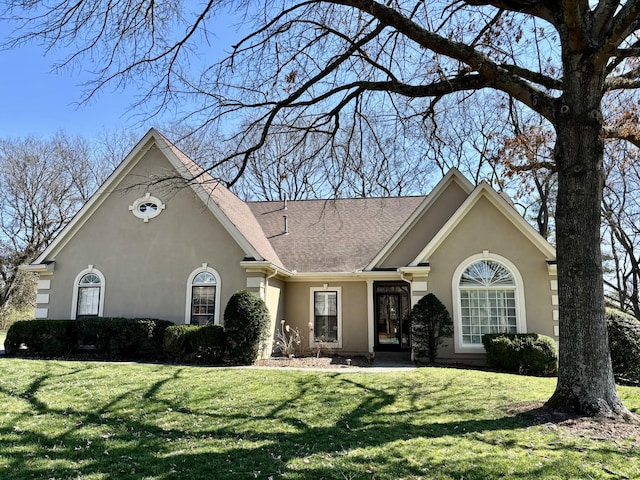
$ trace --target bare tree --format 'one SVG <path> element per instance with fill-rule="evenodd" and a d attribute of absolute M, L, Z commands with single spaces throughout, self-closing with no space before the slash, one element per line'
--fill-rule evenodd
<path fill-rule="evenodd" d="M 603 234 L 605 243 L 608 247 L 608 260 L 613 266 L 610 274 L 605 276 L 608 298 L 619 308 L 640 318 L 640 165 L 638 161 L 638 152 L 636 148 L 627 148 L 623 145 L 610 146 L 607 158 L 607 178 L 603 206 L 604 230 Z"/>
<path fill-rule="evenodd" d="M 45 140 L 32 137 L 0 140 L 0 316 L 9 306 L 19 306 L 33 295 L 33 278 L 19 272 L 18 267 L 34 259 L 51 241 L 95 190 L 98 178 L 90 160 L 89 145 L 84 139 L 59 133 L 50 139 Z"/>
<path fill-rule="evenodd" d="M 234 149 L 219 161 L 235 160 L 236 173 L 229 181 L 233 184 L 245 171 L 253 154 L 265 145 L 270 132 L 289 128 L 292 134 L 315 136 L 332 149 L 344 145 L 341 131 L 370 132 L 373 137 L 392 119 L 408 131 L 432 113 L 439 100 L 452 94 L 460 101 L 474 101 L 482 89 L 495 89 L 545 119 L 555 130 L 554 158 L 558 181 L 556 220 L 560 308 L 560 371 L 556 390 L 547 405 L 594 415 L 629 416 L 616 393 L 607 344 L 600 237 L 600 219 L 604 180 L 603 157 L 606 136 L 637 142 L 635 128 L 621 128 L 621 123 L 603 115 L 603 100 L 617 91 L 637 89 L 640 70 L 637 66 L 640 0 L 590 2 L 586 0 L 496 0 L 436 1 L 314 0 L 283 2 L 204 2 L 199 11 L 175 1 L 158 3 L 148 0 L 114 3 L 103 0 L 63 0 L 50 4 L 9 0 L 7 14 L 24 22 L 15 41 L 44 40 L 50 46 L 74 44 L 76 50 L 64 63 L 73 63 L 87 53 L 101 70 L 97 70 L 96 89 L 110 81 L 123 82 L 146 79 L 150 99 L 157 99 L 160 107 L 170 106 L 181 93 L 197 95 L 201 102 L 189 118 L 199 118 L 202 126 L 228 133 Z M 191 76 L 188 61 L 195 60 L 199 42 L 210 34 L 217 13 L 230 5 L 252 17 L 256 28 L 235 45 L 233 53 L 227 60 Z"/>

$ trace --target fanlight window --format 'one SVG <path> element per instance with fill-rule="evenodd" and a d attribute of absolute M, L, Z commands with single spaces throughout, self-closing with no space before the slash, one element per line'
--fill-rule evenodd
<path fill-rule="evenodd" d="M 482 335 L 490 333 L 517 333 L 516 285 L 513 275 L 504 265 L 492 260 L 483 260 L 470 265 L 463 273 L 459 281 L 461 334 L 463 346 L 481 345 Z"/>
<path fill-rule="evenodd" d="M 516 286 L 513 277 L 509 270 L 500 263 L 490 260 L 485 260 L 474 263 L 463 272 L 460 282 L 460 287 L 469 286 L 479 286 L 483 287 L 504 286 Z"/>

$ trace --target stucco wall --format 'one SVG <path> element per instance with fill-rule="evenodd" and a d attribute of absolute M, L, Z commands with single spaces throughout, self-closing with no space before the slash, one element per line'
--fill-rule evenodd
<path fill-rule="evenodd" d="M 245 272 L 239 265 L 245 254 L 190 188 L 133 187 L 153 175 L 177 174 L 162 153 L 154 147 L 149 150 L 118 187 L 108 197 L 64 247 L 55 256 L 55 273 L 49 277 L 43 277 L 51 280 L 50 294 L 48 308 L 48 318 L 70 318 L 74 281 L 79 272 L 91 265 L 102 272 L 106 278 L 104 316 L 155 317 L 183 323 L 185 319 L 187 280 L 192 271 L 206 263 L 221 276 L 220 319 L 229 298 L 235 291 L 246 287 Z M 166 209 L 158 216 L 145 223 L 129 211 L 129 206 L 147 191 L 166 204 Z"/>

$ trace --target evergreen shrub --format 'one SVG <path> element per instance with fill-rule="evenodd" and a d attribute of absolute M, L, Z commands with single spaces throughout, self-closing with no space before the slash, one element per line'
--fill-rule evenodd
<path fill-rule="evenodd" d="M 262 299 L 257 295 L 247 290 L 242 290 L 232 295 L 225 309 L 224 316 L 224 327 L 227 346 L 227 353 L 231 361 L 243 364 L 251 364 L 258 358 L 260 351 L 267 339 L 270 321 L 268 308 Z"/>
<path fill-rule="evenodd" d="M 449 313 L 444 304 L 433 294 L 429 293 L 420 299 L 412 309 L 411 314 L 411 324 L 412 346 L 414 354 L 414 358 L 419 361 L 425 358 L 431 363 L 435 361 L 439 346 L 444 342 L 445 338 L 452 337 L 454 331 L 453 322 Z"/>
<path fill-rule="evenodd" d="M 165 331 L 164 338 L 164 351 L 168 359 L 175 362 L 182 363 L 220 364 L 223 360 L 225 349 L 225 336 L 223 327 L 220 325 L 175 325 L 170 327 Z"/>
<path fill-rule="evenodd" d="M 640 386 L 640 322 L 635 317 L 614 309 L 607 309 L 606 316 L 609 346 L 614 376 L 617 383 L 627 385 Z"/>
<path fill-rule="evenodd" d="M 486 334 L 481 338 L 487 354 L 487 363 L 491 366 L 514 373 L 544 376 L 557 375 L 558 356 L 556 342 L 550 337 L 534 333 L 528 334 L 503 334 Z"/>
<path fill-rule="evenodd" d="M 148 319 L 105 318 L 98 317 L 78 320 L 33 320 L 16 322 L 8 331 L 5 343 L 5 354 L 10 355 L 52 357 L 63 357 L 77 353 L 79 345 L 95 347 L 93 353 L 112 359 L 161 359 L 163 354 L 162 345 L 165 330 L 174 323 L 164 320 Z"/>
<path fill-rule="evenodd" d="M 78 335 L 77 324 L 72 320 L 21 320 L 13 323 L 9 329 L 5 341 L 5 354 L 9 356 L 54 357 L 63 357 L 71 353 L 76 347 Z"/>
<path fill-rule="evenodd" d="M 165 330 L 174 324 L 165 320 L 138 318 L 122 318 L 98 317 L 78 320 L 80 336 L 91 340 L 97 352 L 110 359 L 140 359 L 155 360 L 163 357 L 163 341 Z"/>

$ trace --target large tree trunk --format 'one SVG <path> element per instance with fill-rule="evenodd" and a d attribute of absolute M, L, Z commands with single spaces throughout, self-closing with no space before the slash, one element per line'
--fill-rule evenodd
<path fill-rule="evenodd" d="M 603 159 L 604 151 L 603 128 L 601 109 L 602 93 L 602 79 L 576 57 L 565 73 L 566 91 L 560 101 L 556 125 L 557 141 L 555 154 L 558 173 L 558 191 L 556 221 L 558 273 L 558 290 L 560 302 L 559 376 L 556 390 L 546 405 L 555 409 L 593 416 L 629 416 L 616 391 L 608 345 L 605 312 L 600 241 L 600 219 L 604 180 Z"/>

